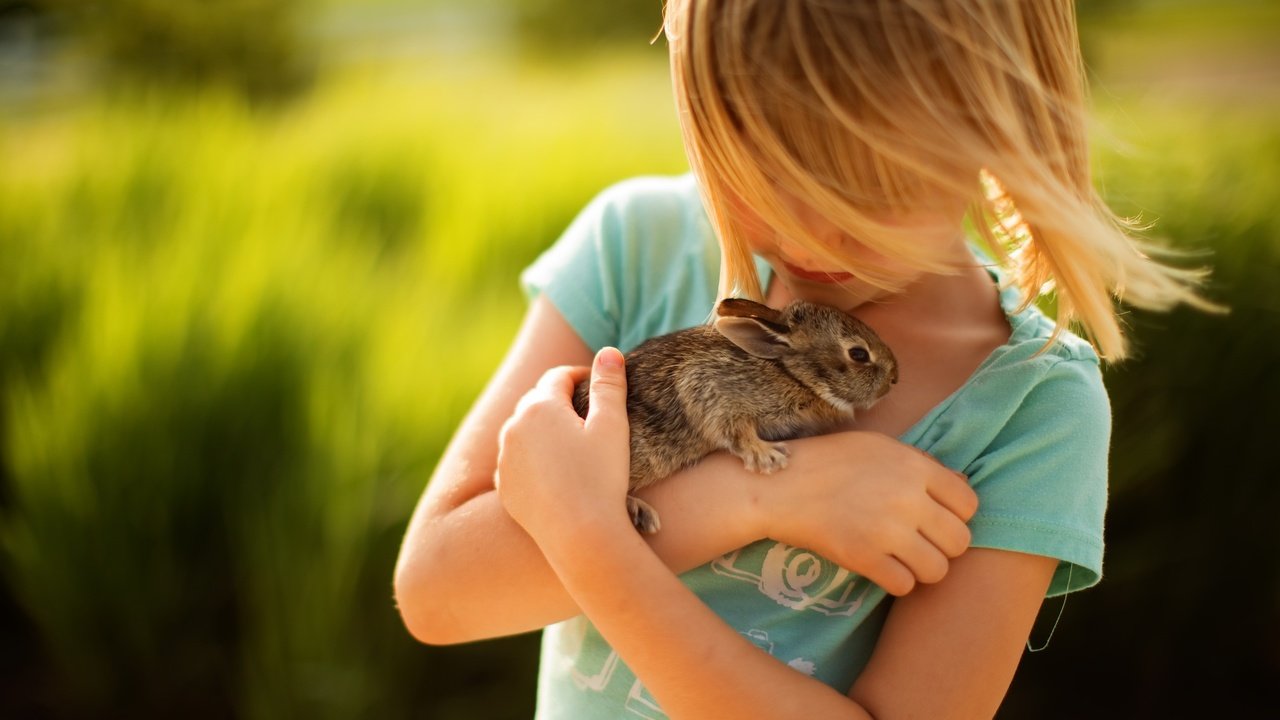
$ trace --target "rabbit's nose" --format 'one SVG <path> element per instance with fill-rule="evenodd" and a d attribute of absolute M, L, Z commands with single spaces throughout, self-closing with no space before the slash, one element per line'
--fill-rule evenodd
<path fill-rule="evenodd" d="M 891 370 L 889 381 L 891 385 L 896 385 L 898 381 L 899 377 L 898 369 L 896 365 L 894 365 Z"/>

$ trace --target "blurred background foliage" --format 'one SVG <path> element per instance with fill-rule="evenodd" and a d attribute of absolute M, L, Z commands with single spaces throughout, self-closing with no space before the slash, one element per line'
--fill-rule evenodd
<path fill-rule="evenodd" d="M 537 637 L 527 636 L 450 648 L 418 647 L 401 627 L 390 597 L 391 568 L 411 509 L 450 433 L 498 361 L 523 312 L 514 277 L 601 187 L 629 175 L 685 170 L 667 84 L 658 1 L 478 0 L 472 3 L 320 0 L 0 0 L 0 716 L 19 718 L 160 717 L 328 717 L 521 718 L 531 714 Z M 1130 313 L 1138 358 L 1106 370 L 1116 418 L 1106 580 L 1068 600 L 1048 651 L 1026 656 L 1001 717 L 1256 716 L 1274 712 L 1273 688 L 1280 677 L 1280 578 L 1273 518 L 1280 500 L 1270 445 L 1280 387 L 1280 303 L 1271 289 L 1280 272 L 1280 49 L 1280 8 L 1269 2 L 1081 2 L 1083 38 L 1096 88 L 1099 185 L 1119 210 L 1155 221 L 1154 233 L 1215 268 L 1210 290 L 1231 315 Z M 1047 602 L 1033 642 L 1047 637 L 1062 601 Z"/>
<path fill-rule="evenodd" d="M 170 88 L 219 85 L 228 86 L 254 99 L 283 98 L 300 91 L 310 76 L 313 56 L 301 28 L 302 4 L 297 0 L 32 0 L 32 7 L 65 32 L 75 36 L 78 51 L 101 63 L 107 71 L 99 77 L 107 82 L 160 84 Z"/>

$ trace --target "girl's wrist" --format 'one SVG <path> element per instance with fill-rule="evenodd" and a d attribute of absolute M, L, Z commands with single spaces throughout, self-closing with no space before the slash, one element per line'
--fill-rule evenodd
<path fill-rule="evenodd" d="M 718 452 L 705 458 L 691 469 L 684 472 L 690 476 L 677 480 L 696 491 L 714 486 L 714 501 L 721 515 L 720 524 L 731 531 L 743 545 L 768 537 L 768 530 L 776 505 L 779 500 L 778 475 L 764 475 L 747 470 L 740 459 L 726 452 Z M 671 498 L 677 503 L 681 498 Z"/>
<path fill-rule="evenodd" d="M 793 536 L 792 528 L 786 525 L 813 515 L 816 506 L 826 506 L 837 499 L 817 490 L 822 478 L 832 475 L 834 468 L 845 467 L 850 457 L 849 444 L 859 442 L 860 431 L 843 431 L 834 433 L 787 441 L 790 457 L 787 467 L 780 472 L 770 475 L 751 474 L 748 507 L 750 521 L 762 536 L 781 541 Z"/>
<path fill-rule="evenodd" d="M 762 536 L 777 540 L 782 539 L 788 535 L 785 529 L 779 525 L 794 517 L 804 515 L 804 509 L 796 506 L 799 500 L 798 494 L 803 488 L 803 477 L 813 467 L 814 455 L 818 450 L 812 438 L 787 441 L 790 458 L 787 467 L 777 473 L 766 475 L 751 473 L 751 479 L 748 484 L 747 510 L 750 523 Z"/>
<path fill-rule="evenodd" d="M 784 501 L 785 488 L 780 474 L 770 475 L 762 475 L 755 473 L 749 473 L 742 499 L 743 526 L 751 529 L 751 535 L 758 539 L 773 537 L 773 524 L 777 518 L 779 509 Z"/>
<path fill-rule="evenodd" d="M 624 508 L 615 513 L 596 513 L 574 517 L 551 526 L 539 528 L 530 533 L 548 560 L 555 564 L 565 558 L 571 559 L 587 552 L 615 545 L 619 539 L 638 532 L 631 524 L 626 512 Z"/>
<path fill-rule="evenodd" d="M 638 553 L 654 554 L 624 514 L 624 522 L 603 518 L 591 518 L 574 526 L 571 532 L 559 533 L 538 544 L 544 556 L 571 595 L 584 584 L 598 582 L 607 568 L 629 565 L 638 558 Z"/>

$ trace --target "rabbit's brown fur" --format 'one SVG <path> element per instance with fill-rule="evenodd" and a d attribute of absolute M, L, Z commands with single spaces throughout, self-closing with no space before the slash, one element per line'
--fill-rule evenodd
<path fill-rule="evenodd" d="M 785 467 L 788 453 L 781 441 L 825 432 L 852 418 L 855 410 L 869 408 L 897 381 L 897 363 L 891 351 L 869 327 L 839 310 L 799 300 L 778 311 L 749 301 L 732 299 L 719 303 L 715 325 L 697 326 L 648 340 L 626 355 L 627 403 L 631 432 L 630 490 L 643 488 L 691 465 L 715 450 L 726 449 L 743 460 L 746 468 L 766 474 Z M 650 506 L 629 495 L 627 504 L 638 529 L 656 533 L 658 518 Z M 572 403 L 580 416 L 587 417 L 588 382 L 576 387 Z"/>

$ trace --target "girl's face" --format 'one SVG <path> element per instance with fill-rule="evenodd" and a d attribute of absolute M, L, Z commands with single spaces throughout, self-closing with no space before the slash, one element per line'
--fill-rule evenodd
<path fill-rule="evenodd" d="M 740 203 L 733 203 L 747 242 L 753 252 L 767 260 L 790 296 L 850 310 L 864 303 L 886 299 L 891 293 L 858 276 L 857 268 L 871 268 L 876 276 L 892 280 L 893 284 L 904 287 L 914 284 L 925 273 L 898 259 L 883 255 L 852 237 L 799 200 L 788 198 L 784 201 L 812 236 L 833 253 L 848 260 L 855 272 L 850 273 L 832 264 L 766 223 L 752 211 Z M 922 243 L 927 243 L 960 262 L 969 258 L 961 225 L 962 211 L 951 213 L 935 211 L 909 215 L 884 216 L 876 219 L 908 231 Z"/>

